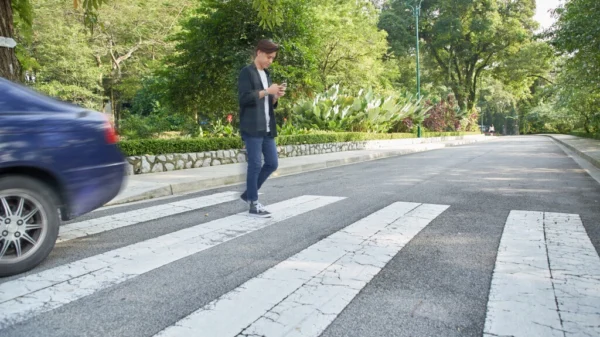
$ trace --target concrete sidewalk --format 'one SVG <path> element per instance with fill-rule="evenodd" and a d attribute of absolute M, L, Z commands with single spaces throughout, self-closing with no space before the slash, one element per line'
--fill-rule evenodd
<path fill-rule="evenodd" d="M 246 178 L 246 163 L 241 163 L 208 167 L 128 176 L 126 184 L 120 193 L 105 206 L 115 205 L 161 197 L 186 193 L 244 182 Z M 271 177 L 283 176 L 344 165 L 432 150 L 486 141 L 497 137 L 482 136 L 468 139 L 445 141 L 434 143 L 413 144 L 383 149 L 336 152 L 332 153 L 283 158 L 279 158 L 279 168 Z"/>
<path fill-rule="evenodd" d="M 588 161 L 595 166 L 600 169 L 600 140 L 579 137 L 568 135 L 557 135 L 547 134 L 547 136 L 552 138 L 558 142 L 576 153 Z"/>

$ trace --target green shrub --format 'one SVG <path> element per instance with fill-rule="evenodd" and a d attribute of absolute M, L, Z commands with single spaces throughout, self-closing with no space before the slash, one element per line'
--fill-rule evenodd
<path fill-rule="evenodd" d="M 241 138 L 231 137 L 222 137 L 220 138 L 200 138 L 158 139 L 126 140 L 119 143 L 120 148 L 126 156 L 155 155 L 174 153 L 190 153 L 244 148 Z M 388 140 L 393 139 L 416 138 L 415 133 L 363 133 L 345 132 L 341 133 L 327 132 L 315 132 L 317 133 L 280 136 L 276 138 L 277 145 L 288 145 L 311 144 L 374 140 Z M 423 134 L 423 137 L 458 136 L 474 134 L 480 134 L 477 132 L 428 132 Z"/>
<path fill-rule="evenodd" d="M 277 145 L 317 144 L 324 143 L 334 143 L 373 140 L 383 140 L 407 138 L 415 138 L 415 135 L 410 133 L 401 133 L 389 134 L 349 132 L 342 133 L 321 133 L 301 135 L 283 136 L 277 138 Z"/>
<path fill-rule="evenodd" d="M 478 135 L 482 133 L 480 132 L 461 132 L 455 131 L 457 132 L 423 132 L 422 135 L 423 138 L 442 137 L 465 136 L 466 135 Z"/>
<path fill-rule="evenodd" d="M 595 139 L 600 140 L 600 132 L 596 133 L 597 134 L 589 133 L 588 133 L 584 131 L 573 131 L 568 134 L 579 137 Z"/>
<path fill-rule="evenodd" d="M 224 137 L 222 138 L 210 138 L 166 139 L 148 139 L 123 141 L 119 142 L 120 148 L 126 156 L 150 155 L 154 155 L 174 153 L 187 153 L 211 151 L 230 149 L 241 149 L 243 144 L 241 138 L 234 138 Z"/>
<path fill-rule="evenodd" d="M 426 116 L 428 108 L 423 105 L 423 99 L 418 99 L 407 93 L 403 95 L 383 97 L 375 93 L 370 89 L 361 91 L 354 95 L 345 90 L 341 90 L 339 85 L 335 85 L 315 98 L 300 100 L 293 107 L 293 124 L 298 128 L 325 130 L 340 132 L 348 131 L 361 132 L 372 132 L 385 133 L 390 131 L 395 124 L 407 118 L 422 121 Z"/>

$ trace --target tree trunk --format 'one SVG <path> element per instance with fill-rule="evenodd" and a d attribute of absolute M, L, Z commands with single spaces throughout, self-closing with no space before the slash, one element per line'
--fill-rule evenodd
<path fill-rule="evenodd" d="M 455 96 L 456 101 L 458 105 L 462 112 L 466 107 L 466 103 L 464 99 L 464 97 L 461 90 L 460 84 L 451 84 L 451 88 Z"/>
<path fill-rule="evenodd" d="M 0 76 L 12 81 L 19 81 L 20 71 L 20 66 L 16 57 L 15 48 L 4 47 L 0 46 Z M 10 38 L 14 38 L 13 15 L 11 4 L 11 0 L 0 0 L 0 37 Z"/>
<path fill-rule="evenodd" d="M 476 99 L 476 89 L 472 89 L 472 87 L 469 91 L 468 97 L 467 100 L 467 109 L 469 112 L 470 113 L 475 105 Z"/>

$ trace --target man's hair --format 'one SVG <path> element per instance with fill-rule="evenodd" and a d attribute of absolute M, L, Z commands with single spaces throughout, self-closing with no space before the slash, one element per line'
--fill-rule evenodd
<path fill-rule="evenodd" d="M 255 55 L 260 51 L 261 51 L 268 54 L 279 51 L 279 45 L 275 44 L 272 40 L 268 39 L 263 39 L 258 42 L 255 51 Z"/>

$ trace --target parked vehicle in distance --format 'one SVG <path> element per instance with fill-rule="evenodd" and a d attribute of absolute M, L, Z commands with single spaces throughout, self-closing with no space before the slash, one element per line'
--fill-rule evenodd
<path fill-rule="evenodd" d="M 117 145 L 118 138 L 111 124 L 104 114 L 54 99 L 41 94 L 29 88 L 0 77 L 0 277 L 10 276 L 28 271 L 39 265 L 50 253 L 55 246 L 61 221 L 68 221 L 99 208 L 117 195 L 125 182 L 125 159 Z"/>

